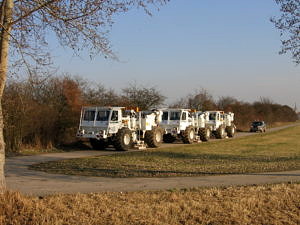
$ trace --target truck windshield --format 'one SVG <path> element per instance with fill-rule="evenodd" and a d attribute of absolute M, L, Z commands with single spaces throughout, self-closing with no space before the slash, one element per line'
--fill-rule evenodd
<path fill-rule="evenodd" d="M 254 122 L 253 121 L 252 126 L 262 126 L 264 124 L 261 122 Z"/>
<path fill-rule="evenodd" d="M 170 120 L 180 120 L 180 117 L 181 113 L 179 112 L 170 112 Z"/>
<path fill-rule="evenodd" d="M 96 121 L 108 121 L 109 117 L 110 111 L 106 110 L 104 111 L 99 111 L 97 112 L 97 116 Z"/>
<path fill-rule="evenodd" d="M 83 120 L 86 121 L 94 121 L 95 117 L 95 110 L 86 110 L 85 109 L 84 114 Z"/>
<path fill-rule="evenodd" d="M 163 112 L 162 119 L 163 120 L 168 120 L 168 112 Z"/>
<path fill-rule="evenodd" d="M 210 113 L 209 116 L 209 120 L 216 120 L 216 113 Z"/>

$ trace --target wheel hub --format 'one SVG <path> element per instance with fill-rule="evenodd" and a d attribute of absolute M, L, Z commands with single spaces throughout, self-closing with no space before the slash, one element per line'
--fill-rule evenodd
<path fill-rule="evenodd" d="M 192 141 L 194 138 L 194 131 L 192 129 L 189 134 L 189 137 Z"/>
<path fill-rule="evenodd" d="M 225 129 L 221 128 L 221 133 L 222 137 L 224 134 L 224 130 Z"/>
<path fill-rule="evenodd" d="M 156 132 L 155 136 L 156 142 L 160 142 L 162 138 L 160 132 Z"/>
<path fill-rule="evenodd" d="M 130 139 L 131 139 L 129 134 L 125 134 L 123 140 L 125 145 L 129 145 L 130 143 Z"/>
<path fill-rule="evenodd" d="M 206 137 L 209 138 L 210 136 L 210 130 L 208 129 L 206 133 Z"/>

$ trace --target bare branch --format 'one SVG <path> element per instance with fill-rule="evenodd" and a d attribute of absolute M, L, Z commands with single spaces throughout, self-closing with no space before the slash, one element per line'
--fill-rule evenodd
<path fill-rule="evenodd" d="M 281 37 L 284 38 L 281 42 L 282 42 L 282 50 L 278 53 L 282 54 L 291 53 L 294 61 L 297 65 L 300 64 L 300 0 L 275 0 L 278 5 L 280 6 L 281 16 L 280 18 L 271 18 L 271 22 L 275 23 L 275 26 L 280 32 Z"/>
<path fill-rule="evenodd" d="M 12 25 L 13 25 L 19 22 L 27 17 L 31 15 L 35 12 L 55 2 L 60 1 L 58 0 L 50 0 L 52 1 L 48 1 L 41 3 L 38 1 L 38 6 L 35 8 L 26 12 L 25 14 L 18 18 L 14 20 L 11 24 Z"/>

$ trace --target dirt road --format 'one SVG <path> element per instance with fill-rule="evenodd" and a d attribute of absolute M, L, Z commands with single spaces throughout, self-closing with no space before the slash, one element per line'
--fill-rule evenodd
<path fill-rule="evenodd" d="M 71 176 L 66 175 L 50 174 L 38 171 L 28 170 L 28 166 L 37 163 L 58 160 L 83 157 L 107 155 L 117 153 L 114 151 L 75 151 L 77 152 L 57 153 L 45 154 L 41 155 L 17 157 L 7 158 L 5 167 L 6 179 L 8 189 L 18 191 L 25 194 L 36 195 L 44 195 L 58 193 L 84 193 L 110 191 L 126 191 L 149 190 L 155 190 L 179 188 L 204 187 L 220 186 L 243 185 L 274 183 L 287 182 L 300 182 L 300 171 L 277 172 L 271 173 L 254 174 L 232 175 L 213 176 L 193 177 L 152 178 L 117 178 L 95 177 Z M 236 138 L 249 135 L 254 135 L 251 133 L 238 133 Z M 281 129 L 289 126 L 270 129 L 269 132 Z M 175 145 L 177 146 L 181 144 L 168 144 L 163 147 Z"/>

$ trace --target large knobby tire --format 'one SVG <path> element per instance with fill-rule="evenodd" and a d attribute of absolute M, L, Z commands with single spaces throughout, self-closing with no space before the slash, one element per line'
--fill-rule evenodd
<path fill-rule="evenodd" d="M 201 128 L 200 130 L 199 128 L 199 133 L 198 133 L 200 137 L 200 140 L 205 142 L 208 141 L 209 141 L 211 134 L 211 130 L 208 128 Z"/>
<path fill-rule="evenodd" d="M 108 146 L 108 142 L 102 139 L 98 140 L 96 139 L 92 139 L 91 137 L 90 142 L 90 143 L 93 149 L 96 150 L 103 150 Z"/>
<path fill-rule="evenodd" d="M 117 151 L 118 150 L 123 151 L 127 151 L 131 149 L 133 146 L 132 135 L 131 131 L 127 128 L 121 128 L 117 133 L 114 139 L 114 143 L 113 144 Z"/>
<path fill-rule="evenodd" d="M 156 148 L 160 146 L 162 143 L 163 138 L 163 134 L 162 129 L 161 129 L 158 127 L 154 127 L 153 129 L 145 132 L 145 136 L 144 138 L 145 142 L 148 146 L 152 148 Z"/>
<path fill-rule="evenodd" d="M 221 126 L 216 130 L 215 135 L 215 136 L 217 139 L 221 139 L 225 138 L 225 133 L 226 135 L 225 131 L 225 128 L 222 126 Z"/>
<path fill-rule="evenodd" d="M 188 126 L 185 131 L 183 131 L 182 135 L 182 139 L 185 144 L 190 144 L 194 142 L 195 138 L 195 131 L 193 127 L 192 126 Z"/>
<path fill-rule="evenodd" d="M 173 143 L 176 139 L 177 138 L 171 135 L 173 134 L 164 134 L 163 137 L 163 141 L 166 143 Z"/>
<path fill-rule="evenodd" d="M 234 137 L 236 130 L 234 125 L 230 126 L 228 126 L 227 125 L 226 130 L 228 137 Z"/>

